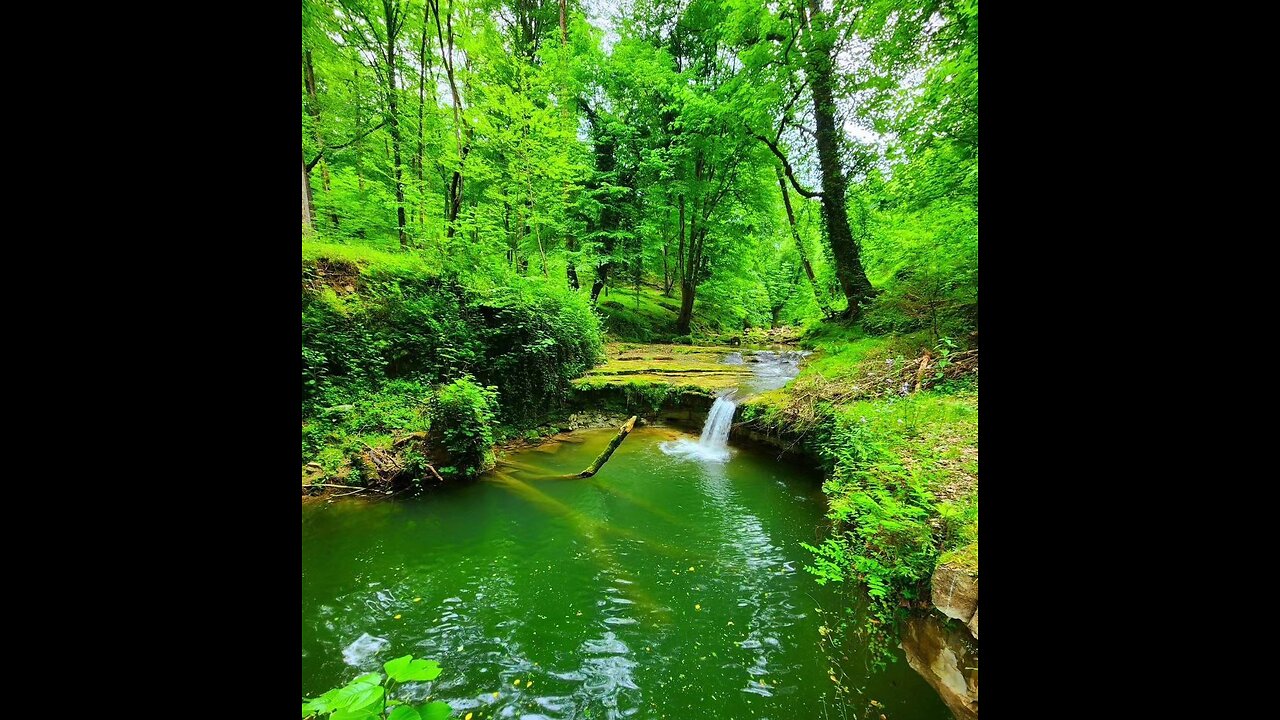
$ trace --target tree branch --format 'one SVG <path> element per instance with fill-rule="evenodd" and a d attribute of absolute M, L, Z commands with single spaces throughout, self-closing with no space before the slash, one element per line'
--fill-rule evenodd
<path fill-rule="evenodd" d="M 767 145 L 774 154 L 782 163 L 786 174 L 796 191 L 801 195 L 807 198 L 821 197 L 823 193 L 807 190 L 800 186 L 795 176 L 792 168 L 786 157 L 781 151 L 776 144 L 765 137 L 754 132 L 748 127 L 748 133 L 753 137 Z"/>
<path fill-rule="evenodd" d="M 373 132 L 385 126 L 390 121 L 385 119 L 382 122 L 348 141 L 347 142 L 334 145 L 330 145 L 320 151 L 314 159 L 306 164 L 306 168 L 308 172 L 315 166 L 324 155 L 327 150 L 335 150 L 344 148 L 366 137 Z"/>

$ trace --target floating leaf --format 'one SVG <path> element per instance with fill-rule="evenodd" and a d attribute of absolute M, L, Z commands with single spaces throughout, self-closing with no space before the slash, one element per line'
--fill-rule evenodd
<path fill-rule="evenodd" d="M 695 610 L 700 612 L 701 608 L 700 604 L 695 604 Z"/>
<path fill-rule="evenodd" d="M 401 614 L 397 614 L 393 616 L 393 619 L 399 620 L 402 616 Z"/>
<path fill-rule="evenodd" d="M 526 683 L 526 688 L 531 687 L 531 685 L 534 683 L 531 680 Z"/>

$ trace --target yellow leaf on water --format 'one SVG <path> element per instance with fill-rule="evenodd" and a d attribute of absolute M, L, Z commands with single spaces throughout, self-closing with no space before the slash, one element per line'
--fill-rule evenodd
<path fill-rule="evenodd" d="M 700 611 L 701 609 L 701 608 L 700 604 L 695 604 L 695 610 Z"/>
<path fill-rule="evenodd" d="M 530 687 L 533 683 L 533 681 L 528 681 L 526 684 L 526 688 Z"/>
<path fill-rule="evenodd" d="M 693 572 L 695 571 L 695 567 L 691 566 L 688 570 L 688 572 Z"/>
<path fill-rule="evenodd" d="M 413 602 L 421 602 L 422 598 L 421 597 L 418 597 L 414 598 Z"/>
<path fill-rule="evenodd" d="M 397 620 L 401 619 L 402 615 L 398 614 L 397 614 L 392 618 Z"/>
<path fill-rule="evenodd" d="M 468 712 L 464 719 L 465 720 L 472 720 L 473 716 L 473 713 Z"/>
<path fill-rule="evenodd" d="M 518 687 L 520 683 L 520 679 L 518 678 L 517 678 L 514 683 L 514 687 Z"/>
<path fill-rule="evenodd" d="M 829 676 L 832 682 L 838 684 L 839 682 L 837 678 L 833 675 Z"/>
<path fill-rule="evenodd" d="M 496 699 L 499 697 L 499 692 L 494 692 L 493 694 L 492 692 L 492 697 Z"/>

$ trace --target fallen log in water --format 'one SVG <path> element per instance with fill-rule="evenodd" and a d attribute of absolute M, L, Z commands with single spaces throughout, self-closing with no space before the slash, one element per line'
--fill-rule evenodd
<path fill-rule="evenodd" d="M 637 420 L 637 416 L 632 415 L 621 427 L 617 435 L 589 467 L 580 473 L 565 477 L 578 478 L 589 478 L 596 474 L 632 430 Z"/>

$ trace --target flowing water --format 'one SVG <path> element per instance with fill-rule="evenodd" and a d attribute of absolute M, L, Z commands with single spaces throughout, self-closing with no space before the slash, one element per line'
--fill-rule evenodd
<path fill-rule="evenodd" d="M 802 568 L 811 558 L 799 543 L 819 541 L 826 529 L 820 477 L 757 448 L 739 446 L 727 460 L 711 462 L 664 453 L 663 443 L 694 440 L 683 431 L 641 426 L 630 434 L 599 473 L 591 479 L 547 479 L 586 468 L 615 434 L 615 429 L 580 431 L 564 441 L 516 453 L 481 481 L 405 501 L 342 501 L 303 507 L 303 696 L 311 697 L 406 653 L 439 661 L 444 671 L 436 681 L 404 686 L 416 700 L 444 699 L 459 717 L 490 718 L 807 718 L 941 720 L 952 717 L 939 697 L 900 657 L 883 670 L 872 670 L 851 626 L 859 624 L 836 588 L 819 586 Z M 709 420 L 703 439 L 720 438 L 721 420 Z"/>
<path fill-rule="evenodd" d="M 669 455 L 690 459 L 713 462 L 726 462 L 731 456 L 728 446 L 728 436 L 737 405 L 730 393 L 717 398 L 710 410 L 698 441 L 682 438 L 660 444 L 662 451 Z"/>

